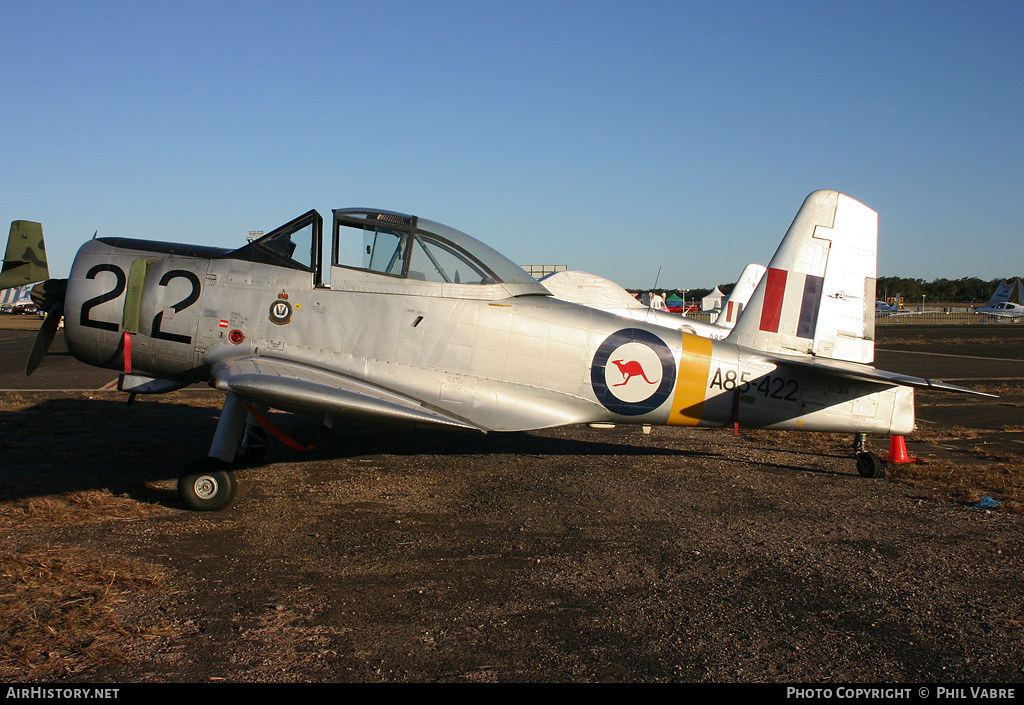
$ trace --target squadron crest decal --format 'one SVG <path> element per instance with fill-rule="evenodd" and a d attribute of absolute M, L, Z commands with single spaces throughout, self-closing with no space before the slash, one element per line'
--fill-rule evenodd
<path fill-rule="evenodd" d="M 667 400 L 673 390 L 676 376 L 676 364 L 670 349 L 658 336 L 640 329 L 623 329 L 612 334 L 601 344 L 594 356 L 591 371 L 592 388 L 599 401 L 609 410 L 620 415 L 633 416 L 644 414 L 655 410 Z"/>
<path fill-rule="evenodd" d="M 292 306 L 289 302 L 287 293 L 280 292 L 277 299 L 271 305 L 269 311 L 269 317 L 271 322 L 278 325 L 285 325 L 289 323 L 293 312 Z"/>

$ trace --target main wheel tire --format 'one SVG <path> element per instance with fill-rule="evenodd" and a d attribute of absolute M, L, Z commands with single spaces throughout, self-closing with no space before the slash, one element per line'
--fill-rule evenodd
<path fill-rule="evenodd" d="M 866 478 L 874 478 L 879 477 L 882 473 L 882 463 L 880 458 L 876 454 L 869 452 L 861 452 L 856 455 L 857 468 L 860 475 Z"/>
<path fill-rule="evenodd" d="M 230 505 L 235 496 L 237 487 L 233 472 L 221 461 L 211 458 L 205 458 L 192 464 L 178 479 L 178 494 L 187 507 L 196 511 L 218 511 Z"/>

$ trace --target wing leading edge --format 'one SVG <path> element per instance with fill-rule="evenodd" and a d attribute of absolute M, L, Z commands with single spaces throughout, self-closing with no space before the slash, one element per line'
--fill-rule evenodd
<path fill-rule="evenodd" d="M 360 381 L 294 362 L 263 357 L 249 357 L 217 363 L 213 367 L 211 384 L 218 389 L 283 410 L 311 414 L 327 414 L 373 425 L 456 430 L 469 430 L 486 433 L 488 429 L 458 417 L 425 405 L 421 401 Z"/>

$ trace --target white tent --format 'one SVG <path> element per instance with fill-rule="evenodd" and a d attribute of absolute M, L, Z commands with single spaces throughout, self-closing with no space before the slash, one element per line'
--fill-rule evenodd
<path fill-rule="evenodd" d="M 702 311 L 705 312 L 719 310 L 721 309 L 724 295 L 716 285 L 715 289 L 702 299 Z"/>

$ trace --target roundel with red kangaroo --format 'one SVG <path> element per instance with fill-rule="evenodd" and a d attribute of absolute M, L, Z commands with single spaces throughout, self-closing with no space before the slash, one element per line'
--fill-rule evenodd
<path fill-rule="evenodd" d="M 591 371 L 592 387 L 597 398 L 606 408 L 617 414 L 628 416 L 636 416 L 654 411 L 668 399 L 674 387 L 676 372 L 675 359 L 669 347 L 657 336 L 650 332 L 638 329 L 623 329 L 612 334 L 600 345 L 593 359 Z"/>

